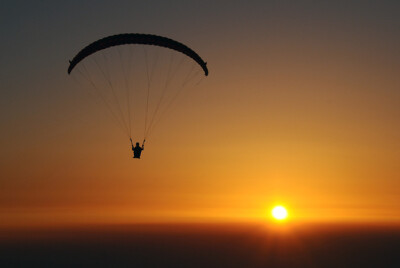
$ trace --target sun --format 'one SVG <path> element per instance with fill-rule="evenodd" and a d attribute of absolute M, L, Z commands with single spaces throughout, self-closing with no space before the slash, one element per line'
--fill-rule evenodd
<path fill-rule="evenodd" d="M 288 217 L 288 213 L 285 207 L 281 206 L 276 206 L 272 209 L 271 213 L 274 219 L 281 221 L 286 219 Z"/>

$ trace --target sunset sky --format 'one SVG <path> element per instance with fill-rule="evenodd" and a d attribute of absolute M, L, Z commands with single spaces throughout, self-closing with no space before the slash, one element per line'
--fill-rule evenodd
<path fill-rule="evenodd" d="M 269 212 L 274 205 L 286 205 L 292 221 L 315 221 L 400 222 L 400 3 L 396 1 L 113 1 L 6 1 L 0 6 L 0 29 L 2 33 L 0 71 L 0 147 L 0 227 L 64 224 L 191 221 L 270 221 Z M 172 38 L 190 46 L 207 61 L 210 74 L 199 86 L 188 91 L 148 141 L 141 160 L 132 159 L 129 141 L 116 126 L 103 107 L 83 93 L 67 73 L 68 61 L 84 46 L 100 38 L 118 33 L 150 33 Z"/>

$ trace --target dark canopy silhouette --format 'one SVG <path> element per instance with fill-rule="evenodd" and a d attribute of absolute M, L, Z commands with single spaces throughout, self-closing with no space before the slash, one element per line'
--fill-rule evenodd
<path fill-rule="evenodd" d="M 70 63 L 68 70 L 68 74 L 72 73 L 71 72 L 78 63 L 88 56 L 98 51 L 114 46 L 129 44 L 141 44 L 159 46 L 164 47 L 175 50 L 184 54 L 191 58 L 200 65 L 204 72 L 207 77 L 208 73 L 208 69 L 206 64 L 198 54 L 184 44 L 168 38 L 160 36 L 148 34 L 129 33 L 127 34 L 120 34 L 106 37 L 96 41 L 90 44 L 84 48 L 74 57 Z"/>

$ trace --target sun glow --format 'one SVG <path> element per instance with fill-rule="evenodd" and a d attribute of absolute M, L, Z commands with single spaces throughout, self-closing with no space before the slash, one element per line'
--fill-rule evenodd
<path fill-rule="evenodd" d="M 288 215 L 288 213 L 286 209 L 282 206 L 276 206 L 272 209 L 271 213 L 274 219 L 281 221 L 286 219 Z"/>

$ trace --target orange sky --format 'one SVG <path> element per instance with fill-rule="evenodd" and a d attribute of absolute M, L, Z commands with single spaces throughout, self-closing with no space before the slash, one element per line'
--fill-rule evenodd
<path fill-rule="evenodd" d="M 334 9 L 331 13 L 318 6 L 315 14 L 301 9 L 294 16 L 292 8 L 274 7 L 286 16 L 264 17 L 251 8 L 246 14 L 247 22 L 228 29 L 229 22 L 234 23 L 238 10 L 232 8 L 221 14 L 204 9 L 199 13 L 209 17 L 215 28 L 208 33 L 203 32 L 210 26 L 201 24 L 192 29 L 202 34 L 188 34 L 181 25 L 178 32 L 148 25 L 139 32 L 153 32 L 178 39 L 194 48 L 208 63 L 210 74 L 198 88 L 190 90 L 158 128 L 147 144 L 141 161 L 132 160 L 129 143 L 102 107 L 78 90 L 66 72 L 68 60 L 85 44 L 106 35 L 127 30 L 122 21 L 102 31 L 92 26 L 91 35 L 82 39 L 82 32 L 66 45 L 52 50 L 57 59 L 46 58 L 46 67 L 37 68 L 24 79 L 15 78 L 22 67 L 11 67 L 3 88 L 9 91 L 2 101 L 0 175 L 0 226 L 18 226 L 79 223 L 107 223 L 155 221 L 250 221 L 267 220 L 270 208 L 277 203 L 288 206 L 292 220 L 315 221 L 400 221 L 400 121 L 399 35 L 392 35 L 398 23 L 377 17 L 374 22 L 369 20 L 372 8 L 358 10 L 357 16 Z M 34 66 L 41 54 L 39 50 L 27 58 L 28 64 Z M 75 30 L 68 28 L 70 36 Z"/>

